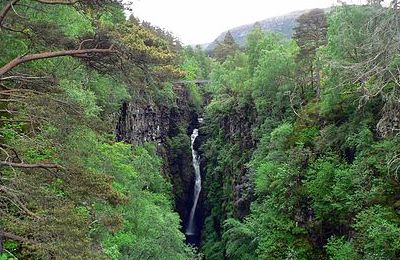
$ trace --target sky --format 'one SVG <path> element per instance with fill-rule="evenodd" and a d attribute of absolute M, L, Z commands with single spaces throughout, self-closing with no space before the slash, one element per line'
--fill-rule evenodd
<path fill-rule="evenodd" d="M 185 44 L 199 44 L 212 42 L 222 32 L 237 26 L 251 23 L 271 17 L 282 15 L 294 11 L 315 8 L 329 7 L 333 5 L 337 5 L 337 0 L 130 0 L 133 2 L 132 7 L 133 14 L 141 20 L 145 20 L 155 25 L 171 32 Z M 345 1 L 360 4 L 363 0 L 349 0 Z"/>

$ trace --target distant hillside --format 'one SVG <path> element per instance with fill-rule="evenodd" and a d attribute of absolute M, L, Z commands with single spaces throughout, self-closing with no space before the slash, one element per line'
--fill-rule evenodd
<path fill-rule="evenodd" d="M 310 10 L 305 10 L 292 12 L 288 14 L 280 16 L 268 18 L 267 19 L 250 24 L 244 25 L 237 27 L 233 28 L 229 30 L 237 43 L 242 46 L 245 44 L 246 36 L 252 29 L 255 23 L 259 23 L 262 28 L 266 31 L 280 33 L 289 38 L 293 35 L 293 29 L 296 25 L 296 19 L 301 15 L 309 11 Z M 227 31 L 225 31 L 218 36 L 215 41 L 209 44 L 204 48 L 208 52 L 212 51 L 215 47 L 217 41 L 223 41 L 224 38 Z M 327 12 L 330 9 L 326 9 Z M 201 46 L 206 46 L 205 44 Z"/>

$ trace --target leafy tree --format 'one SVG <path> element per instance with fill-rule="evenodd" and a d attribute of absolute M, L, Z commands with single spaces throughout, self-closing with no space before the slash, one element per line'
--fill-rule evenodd
<path fill-rule="evenodd" d="M 249 64 L 250 74 L 253 75 L 255 70 L 259 64 L 259 60 L 262 54 L 262 51 L 266 49 L 267 41 L 267 36 L 258 23 L 256 23 L 253 27 L 252 31 L 248 34 L 247 38 L 246 47 L 246 53 L 248 54 L 249 58 Z"/>

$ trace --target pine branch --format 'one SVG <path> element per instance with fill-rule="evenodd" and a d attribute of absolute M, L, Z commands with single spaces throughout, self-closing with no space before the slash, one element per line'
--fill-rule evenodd
<path fill-rule="evenodd" d="M 107 49 L 84 49 L 70 50 L 54 51 L 46 52 L 35 54 L 31 54 L 20 56 L 16 58 L 0 68 L 0 79 L 5 74 L 21 64 L 32 61 L 56 57 L 66 56 L 79 57 L 89 57 L 89 54 L 100 53 L 107 53 L 105 54 L 113 53 L 117 52 L 111 47 Z"/>

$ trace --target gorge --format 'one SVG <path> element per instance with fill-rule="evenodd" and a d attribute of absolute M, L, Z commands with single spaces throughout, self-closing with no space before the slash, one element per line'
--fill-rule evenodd
<path fill-rule="evenodd" d="M 30 259 L 157 260 L 251 260 L 255 259 L 300 260 L 400 260 L 400 37 L 400 4 L 396 1 L 368 1 L 363 5 L 342 4 L 328 9 L 313 9 L 225 32 L 207 53 L 199 47 L 185 46 L 171 33 L 133 16 L 126 17 L 126 1 L 114 0 L 5 0 L 0 2 L 0 260 Z M 285 35 L 266 32 L 268 28 L 280 29 Z"/>
<path fill-rule="evenodd" d="M 179 214 L 183 224 L 184 230 L 188 243 L 196 246 L 200 245 L 202 227 L 204 219 L 203 205 L 205 196 L 201 196 L 201 187 L 202 183 L 200 165 L 200 156 L 198 152 L 201 144 L 204 140 L 199 136 L 199 129 L 203 122 L 203 118 L 199 118 L 198 113 L 191 102 L 190 94 L 183 82 L 174 84 L 173 88 L 176 95 L 176 106 L 168 108 L 165 104 L 160 104 L 155 101 L 153 106 L 149 106 L 148 103 L 143 103 L 135 101 L 124 103 L 121 109 L 120 117 L 117 126 L 117 140 L 137 145 L 143 144 L 147 142 L 154 142 L 158 143 L 158 150 L 160 154 L 164 156 L 164 161 L 169 163 L 164 166 L 164 173 L 170 177 L 173 185 L 173 191 L 175 198 L 175 209 Z M 176 147 L 171 144 L 176 142 L 180 144 Z"/>

